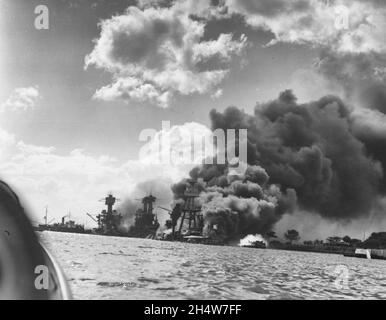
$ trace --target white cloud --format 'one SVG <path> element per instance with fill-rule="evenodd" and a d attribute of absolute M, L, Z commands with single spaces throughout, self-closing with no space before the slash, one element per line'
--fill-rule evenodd
<path fill-rule="evenodd" d="M 130 6 L 124 14 L 102 21 L 100 37 L 96 40 L 93 51 L 85 57 L 85 67 L 93 66 L 109 71 L 112 75 L 113 83 L 98 90 L 95 95 L 96 98 L 110 100 L 119 98 L 128 101 L 144 102 L 148 100 L 162 107 L 168 106 L 172 97 L 176 93 L 186 95 L 197 93 L 201 94 L 215 92 L 229 71 L 229 63 L 232 56 L 241 55 L 246 45 L 246 36 L 236 39 L 230 34 L 222 34 L 216 39 L 204 40 L 205 20 L 192 19 L 191 13 L 201 14 L 210 1 L 200 1 L 198 6 L 193 6 L 190 1 L 182 1 L 168 7 L 146 7 L 142 9 Z"/>
<path fill-rule="evenodd" d="M 245 35 L 241 36 L 240 41 L 233 41 L 232 38 L 233 38 L 231 34 L 221 34 L 217 40 L 208 41 L 197 43 L 193 46 L 193 61 L 197 63 L 204 61 L 213 57 L 218 57 L 219 59 L 227 62 L 231 60 L 233 54 L 240 55 L 245 47 L 247 39 Z"/>
<path fill-rule="evenodd" d="M 219 89 L 211 95 L 212 100 L 213 99 L 217 99 L 223 96 L 223 90 L 221 89 Z"/>
<path fill-rule="evenodd" d="M 135 189 L 136 184 L 150 180 L 158 180 L 176 182 L 187 175 L 194 163 L 188 164 L 184 163 L 178 164 L 158 162 L 153 160 L 159 156 L 155 153 L 149 159 L 134 159 L 121 162 L 107 155 L 94 156 L 89 154 L 84 150 L 76 149 L 67 154 L 60 154 L 54 147 L 38 146 L 26 143 L 17 139 L 14 135 L 7 132 L 0 128 L 0 177 L 12 186 L 31 209 L 33 220 L 41 222 L 45 206 L 49 205 L 49 214 L 58 220 L 70 210 L 77 221 L 84 222 L 85 212 L 98 213 L 104 205 L 97 201 L 109 192 L 123 199 Z M 171 147 L 174 153 L 182 153 L 188 146 L 186 140 L 180 138 L 188 134 L 194 133 L 201 136 L 211 132 L 208 128 L 197 123 L 188 123 L 180 126 L 173 126 L 170 131 L 163 132 L 171 137 Z M 161 132 L 157 132 L 156 137 L 160 136 Z"/>
<path fill-rule="evenodd" d="M 14 90 L 6 101 L 0 105 L 0 111 L 4 111 L 8 110 L 15 111 L 24 111 L 29 109 L 33 109 L 36 105 L 37 102 L 40 97 L 39 91 L 37 86 L 33 87 L 28 87 L 18 88 L 14 89 Z"/>
<path fill-rule="evenodd" d="M 95 98 L 107 101 L 113 101 L 119 99 L 129 100 L 134 101 L 141 102 L 145 102 L 147 101 L 159 106 L 165 108 L 169 105 L 171 98 L 171 94 L 167 91 L 161 92 L 155 87 L 152 84 L 143 82 L 139 79 L 132 77 L 126 77 L 122 78 L 118 78 L 115 82 L 111 84 L 101 88 L 94 93 L 94 98 Z"/>
<path fill-rule="evenodd" d="M 229 9 L 229 13 L 241 14 L 250 26 L 267 30 L 273 33 L 274 39 L 271 44 L 278 42 L 297 43 L 305 43 L 317 46 L 326 46 L 338 52 L 351 52 L 358 53 L 370 51 L 384 53 L 386 49 L 386 9 L 384 5 L 378 1 L 344 0 L 327 1 L 319 0 L 273 0 L 262 0 L 258 2 L 254 0 L 224 0 Z M 346 30 L 344 23 L 347 17 L 348 25 Z"/>
<path fill-rule="evenodd" d="M 204 159 L 208 157 L 213 157 L 215 152 L 214 148 L 212 131 L 204 125 L 194 122 L 190 122 L 183 125 L 178 125 L 164 128 L 155 134 L 143 147 L 140 151 L 139 156 L 141 163 L 148 164 L 163 164 L 177 168 L 182 172 L 188 173 L 195 165 L 201 164 Z"/>

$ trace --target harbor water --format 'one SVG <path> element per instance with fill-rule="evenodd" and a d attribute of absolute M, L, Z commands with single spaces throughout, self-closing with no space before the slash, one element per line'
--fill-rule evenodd
<path fill-rule="evenodd" d="M 94 235 L 44 232 L 38 234 L 41 240 L 55 256 L 62 267 L 69 281 L 75 299 L 240 299 L 386 299 L 386 261 L 352 258 L 339 255 L 221 246 L 213 246 L 142 239 L 98 236 Z"/>

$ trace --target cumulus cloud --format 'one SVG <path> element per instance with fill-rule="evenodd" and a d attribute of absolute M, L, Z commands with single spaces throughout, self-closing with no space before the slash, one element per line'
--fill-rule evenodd
<path fill-rule="evenodd" d="M 188 172 L 194 166 L 202 163 L 205 158 L 213 157 L 215 153 L 212 131 L 204 125 L 193 122 L 183 124 L 170 127 L 168 123 L 162 130 L 148 134 L 144 131 L 143 138 L 151 138 L 143 147 L 140 151 L 139 158 L 142 163 L 165 164 L 180 168 L 182 172 Z"/>
<path fill-rule="evenodd" d="M 110 192 L 123 199 L 138 189 L 136 185 L 141 185 L 149 181 L 165 181 L 169 183 L 174 183 L 185 177 L 194 164 L 156 161 L 165 154 L 166 150 L 154 149 L 154 153 L 147 158 L 135 157 L 129 160 L 120 161 L 107 155 L 90 155 L 86 150 L 76 149 L 68 153 L 63 154 L 51 146 L 39 146 L 23 142 L 14 135 L 0 128 L 0 177 L 13 186 L 31 208 L 33 219 L 41 221 L 45 205 L 49 205 L 51 217 L 58 219 L 70 210 L 79 222 L 83 221 L 85 212 L 96 213 L 100 211 L 102 206 L 97 200 Z M 168 130 L 155 132 L 155 137 L 159 138 L 162 134 L 169 135 L 172 154 L 182 154 L 189 148 L 190 144 L 184 137 L 194 134 L 203 138 L 210 130 L 206 127 L 197 123 L 187 123 L 182 125 L 172 127 Z M 197 157 L 197 161 L 204 155 L 199 153 Z"/>
<path fill-rule="evenodd" d="M 231 57 L 241 55 L 248 39 L 243 35 L 237 39 L 231 34 L 220 34 L 217 39 L 204 39 L 206 23 L 205 19 L 196 19 L 192 17 L 192 13 L 200 13 L 196 6 L 192 6 L 188 0 L 181 3 L 174 3 L 166 7 L 143 5 L 143 8 L 129 7 L 124 14 L 102 21 L 100 25 L 101 30 L 99 38 L 95 40 L 94 50 L 85 58 L 85 67 L 93 66 L 109 71 L 112 75 L 113 83 L 98 90 L 95 94 L 95 98 L 110 100 L 119 98 L 128 101 L 144 102 L 148 100 L 162 107 L 168 106 L 172 96 L 176 94 L 187 95 L 195 93 L 203 94 L 215 92 L 229 71 L 229 64 Z M 203 8 L 208 5 L 208 1 L 199 1 Z"/>
<path fill-rule="evenodd" d="M 23 87 L 14 89 L 14 90 L 6 101 L 0 105 L 0 111 L 4 111 L 8 110 L 15 111 L 24 111 L 29 109 L 33 109 L 36 105 L 37 102 L 40 97 L 40 94 L 37 86 L 33 86 L 29 87 Z"/>
<path fill-rule="evenodd" d="M 68 154 L 62 155 L 52 147 L 38 146 L 27 144 L 19 140 L 13 135 L 1 130 L 0 135 L 1 139 L 0 152 L 0 177 L 14 187 L 31 209 L 34 220 L 41 220 L 44 206 L 49 205 L 51 209 L 49 214 L 58 218 L 70 209 L 77 215 L 83 216 L 84 211 L 98 208 L 93 203 L 96 197 L 100 197 L 117 187 L 125 188 L 125 180 L 131 182 L 124 168 L 117 165 L 114 160 L 106 156 L 94 157 L 80 150 L 75 150 Z"/>
<path fill-rule="evenodd" d="M 149 83 L 145 83 L 139 79 L 134 77 L 124 77 L 116 79 L 113 83 L 103 87 L 96 91 L 94 96 L 95 98 L 107 101 L 113 101 L 118 99 L 129 100 L 140 102 L 145 102 L 147 101 L 159 106 L 166 108 L 169 104 L 171 99 L 171 95 L 169 91 L 162 92 L 153 85 Z"/>
<path fill-rule="evenodd" d="M 304 96 L 304 100 L 318 96 L 319 87 L 323 87 L 323 93 L 331 92 L 340 95 L 352 103 L 369 108 L 384 108 L 386 75 L 385 69 L 386 35 L 386 2 L 378 0 L 258 0 L 221 0 L 217 1 L 205 0 L 196 1 L 188 0 L 177 1 L 169 0 L 140 0 L 140 7 L 147 10 L 182 12 L 186 15 L 199 17 L 200 22 L 222 18 L 226 19 L 236 15 L 242 17 L 247 25 L 254 29 L 267 30 L 273 37 L 267 45 L 285 43 L 307 45 L 321 50 L 319 66 L 305 73 L 297 72 L 294 77 L 308 78 L 316 84 L 311 88 L 303 89 L 304 83 L 299 86 L 299 79 L 293 79 L 294 88 L 300 92 L 300 97 Z M 191 46 L 190 65 L 200 66 L 206 64 L 206 60 L 213 64 L 213 57 L 224 63 L 230 61 L 232 55 L 240 55 L 248 41 L 244 37 L 237 42 L 229 35 L 221 35 L 213 41 L 199 41 Z M 177 75 L 176 71 L 165 83 L 164 73 L 159 74 L 157 81 L 159 91 L 156 95 L 162 95 L 163 90 L 176 91 L 186 94 L 197 92 L 204 93 L 212 86 L 210 94 L 213 99 L 221 92 L 221 88 L 213 89 L 213 84 L 219 84 L 226 75 L 226 69 L 219 68 L 217 73 L 212 69 L 204 82 L 193 73 L 194 77 L 183 77 L 187 72 L 182 72 L 178 78 L 184 80 L 167 87 L 166 83 L 171 84 Z M 162 98 L 160 105 L 165 105 Z"/>
<path fill-rule="evenodd" d="M 386 36 L 386 8 L 381 1 L 341 0 L 328 1 L 318 0 L 294 0 L 290 1 L 282 0 L 264 0 L 260 1 L 250 0 L 223 0 L 230 14 L 237 14 L 242 15 L 250 26 L 264 29 L 271 32 L 274 37 L 270 44 L 281 42 L 307 44 L 332 48 L 338 52 L 386 52 L 386 44 L 384 40 Z"/>
<path fill-rule="evenodd" d="M 222 0 L 222 5 L 227 7 L 227 15 L 241 15 L 247 24 L 253 28 L 266 30 L 270 32 L 273 38 L 268 45 L 273 45 L 279 42 L 309 45 L 320 50 L 319 58 L 314 69 L 305 72 L 298 70 L 290 81 L 291 87 L 307 98 L 328 93 L 338 94 L 352 105 L 353 111 L 351 119 L 357 134 L 367 142 L 369 136 L 377 136 L 379 140 L 370 153 L 374 154 L 384 141 L 386 105 L 386 61 L 385 57 L 386 49 L 386 2 L 378 0 L 332 0 L 328 1 L 318 0 L 263 0 L 259 1 L 249 0 Z"/>
<path fill-rule="evenodd" d="M 217 1 L 204 0 L 198 1 L 199 6 L 194 6 L 195 1 L 189 0 L 182 0 L 180 6 L 192 14 L 213 18 L 221 17 L 225 18 L 234 15 L 242 16 L 247 24 L 254 28 L 263 29 L 272 33 L 273 39 L 270 44 L 279 42 L 307 44 L 332 48 L 338 52 L 385 52 L 386 46 L 384 41 L 386 34 L 386 6 L 384 1 L 378 0 L 275 0 L 221 0 Z M 141 0 L 147 6 L 164 6 L 179 3 L 179 1 L 153 0 Z M 215 1 L 218 5 L 214 6 Z"/>

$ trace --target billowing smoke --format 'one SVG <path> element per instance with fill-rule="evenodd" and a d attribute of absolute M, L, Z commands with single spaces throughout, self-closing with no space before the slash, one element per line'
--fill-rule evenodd
<path fill-rule="evenodd" d="M 151 194 L 157 198 L 155 204 L 154 212 L 157 214 L 157 218 L 162 226 L 169 217 L 167 212 L 158 209 L 157 206 L 163 206 L 167 207 L 171 203 L 173 196 L 170 190 L 171 181 L 164 179 L 156 179 L 154 180 L 150 180 L 139 183 L 135 186 L 134 191 L 121 202 L 117 208 L 117 211 L 122 214 L 123 218 L 121 227 L 128 231 L 130 226 L 134 225 L 136 212 L 142 205 L 141 199 L 146 196 Z"/>
<path fill-rule="evenodd" d="M 244 175 L 232 176 L 227 174 L 230 172 L 228 167 L 224 165 L 202 165 L 204 166 L 194 168 L 190 173 L 191 177 L 198 182 L 200 196 L 197 200 L 196 205 L 201 207 L 204 219 L 204 235 L 215 238 L 227 241 L 238 240 L 242 237 L 252 233 L 264 233 L 272 228 L 285 212 L 290 212 L 296 207 L 296 194 L 294 190 L 290 189 L 281 191 L 279 186 L 268 183 L 269 177 L 265 170 L 258 166 L 248 166 Z M 182 199 L 184 192 L 189 184 L 189 180 L 184 180 L 172 187 L 176 199 Z"/>
<path fill-rule="evenodd" d="M 134 200 L 130 197 L 131 198 L 125 198 L 122 203 L 118 206 L 118 212 L 123 215 L 122 216 L 121 224 L 120 229 L 121 227 L 124 231 L 128 230 L 130 226 L 134 225 L 135 219 L 135 213 L 139 206 L 139 203 Z"/>
<path fill-rule="evenodd" d="M 255 235 L 253 235 L 251 234 L 240 240 L 239 246 L 250 246 L 254 244 L 256 242 L 261 242 L 265 244 L 266 245 L 268 245 L 268 243 L 262 236 L 257 234 Z"/>
<path fill-rule="evenodd" d="M 351 111 L 339 98 L 331 96 L 324 97 L 317 101 L 304 104 L 298 104 L 293 93 L 289 90 L 280 94 L 279 99 L 263 104 L 257 104 L 254 115 L 248 115 L 236 108 L 228 108 L 222 114 L 212 110 L 211 116 L 214 129 L 219 128 L 248 128 L 248 163 L 252 165 L 259 165 L 267 171 L 270 183 L 280 185 L 281 191 L 291 188 L 296 190 L 299 206 L 304 209 L 317 212 L 323 216 L 338 219 L 349 219 L 361 216 L 369 212 L 373 206 L 377 197 L 383 173 L 380 163 L 368 155 L 365 144 L 353 134 L 351 123 Z"/>
<path fill-rule="evenodd" d="M 250 115 L 235 107 L 229 107 L 222 113 L 214 110 L 210 113 L 213 129 L 248 129 L 248 169 L 244 175 L 236 176 L 228 175 L 229 169 L 227 165 L 204 165 L 194 168 L 190 173 L 191 178 L 198 180 L 200 195 L 198 200 L 204 214 L 205 224 L 204 231 L 208 234 L 214 233 L 224 239 L 239 239 L 249 234 L 263 234 L 270 230 L 285 213 L 291 213 L 295 207 L 306 212 L 315 213 L 328 220 L 345 222 L 368 216 L 373 210 L 380 198 L 382 186 L 384 159 L 372 152 L 372 145 L 376 140 L 358 135 L 357 124 L 352 110 L 340 99 L 334 96 L 326 96 L 317 101 L 299 105 L 293 92 L 288 90 L 281 93 L 278 99 L 256 106 L 254 115 Z M 175 199 L 181 199 L 188 182 L 184 181 L 172 187 Z"/>
<path fill-rule="evenodd" d="M 386 128 L 385 124 L 386 118 L 386 59 L 384 54 L 371 53 L 363 54 L 341 54 L 335 53 L 330 50 L 325 50 L 321 54 L 318 66 L 318 71 L 327 79 L 336 86 L 342 87 L 345 95 L 345 99 L 356 106 L 351 115 L 352 123 L 352 129 L 354 133 L 366 146 L 367 152 L 373 157 L 381 162 L 383 170 L 386 171 L 386 154 L 384 147 L 386 144 Z M 382 191 L 386 191 L 386 179 L 383 175 L 382 184 Z"/>
<path fill-rule="evenodd" d="M 196 9 L 190 13 L 209 20 L 211 14 L 216 17 L 229 18 L 236 16 L 243 19 L 245 24 L 253 30 L 257 29 L 269 31 L 272 36 L 269 46 L 281 43 L 308 45 L 321 51 L 316 68 L 317 74 L 314 95 L 323 90 L 338 93 L 345 102 L 334 96 L 327 96 L 311 103 L 299 104 L 291 91 L 283 92 L 277 100 L 257 105 L 253 115 L 249 115 L 235 107 L 228 108 L 223 112 L 211 111 L 213 129 L 248 129 L 248 165 L 261 168 L 267 173 L 267 181 L 258 184 L 265 196 L 272 187 L 280 192 L 276 201 L 296 191 L 298 211 L 304 213 L 302 219 L 309 214 L 322 219 L 345 224 L 364 219 L 375 212 L 383 214 L 384 194 L 386 190 L 386 152 L 383 148 L 386 144 L 386 65 L 385 26 L 386 9 L 384 0 L 290 1 L 223 0 L 219 1 L 200 1 L 201 5 L 210 3 L 222 7 L 215 10 L 206 4 L 205 10 L 196 10 L 197 6 L 189 6 Z M 249 210 L 251 200 L 261 201 L 260 194 L 257 198 L 253 193 L 246 197 L 236 194 L 229 179 L 227 166 L 208 165 L 193 170 L 192 177 L 202 179 L 200 186 L 201 196 L 205 210 L 213 205 L 211 210 L 220 212 L 206 215 L 207 220 L 219 221 L 231 227 L 224 234 L 242 234 L 244 229 L 243 220 Z M 152 0 L 140 2 L 164 5 L 191 4 L 192 1 L 166 1 Z M 253 234 L 264 228 L 265 220 L 259 216 L 258 222 L 250 223 Z M 256 183 L 241 176 L 238 181 L 246 195 L 250 192 L 248 183 Z M 238 199 L 249 199 L 249 205 L 245 205 L 244 210 L 234 211 Z M 184 182 L 173 188 L 176 200 L 183 196 Z M 278 209 L 274 216 L 279 220 L 282 210 Z M 260 204 L 254 203 L 252 207 L 260 212 Z M 337 22 L 337 14 L 343 24 Z M 300 83 L 304 91 L 308 87 Z M 218 194 L 209 197 L 214 191 Z"/>

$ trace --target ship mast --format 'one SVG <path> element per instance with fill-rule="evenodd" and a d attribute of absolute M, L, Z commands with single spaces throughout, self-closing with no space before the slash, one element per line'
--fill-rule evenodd
<path fill-rule="evenodd" d="M 48 224 L 48 206 L 46 206 L 45 209 L 45 214 L 44 219 L 46 227 Z"/>
<path fill-rule="evenodd" d="M 193 232 L 198 232 L 202 235 L 202 230 L 203 218 L 201 213 L 201 209 L 195 205 L 195 199 L 199 197 L 198 187 L 195 180 L 190 180 L 185 192 L 184 193 L 184 198 L 185 202 L 182 208 L 182 216 L 178 232 L 179 236 L 181 236 L 182 229 L 184 224 L 185 220 L 188 220 L 188 232 L 189 236 Z"/>

